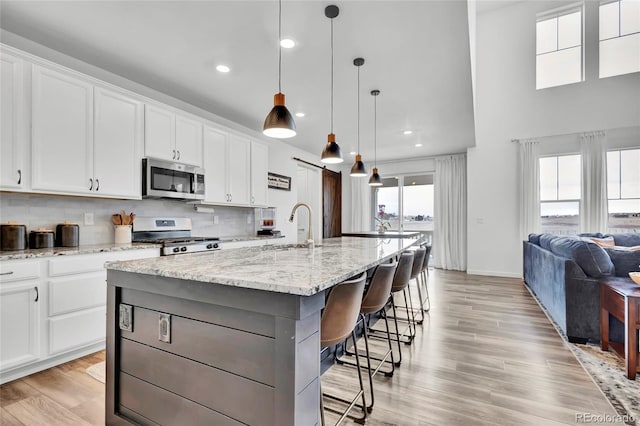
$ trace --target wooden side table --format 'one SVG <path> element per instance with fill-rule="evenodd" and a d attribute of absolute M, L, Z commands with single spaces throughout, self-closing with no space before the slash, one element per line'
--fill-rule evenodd
<path fill-rule="evenodd" d="M 609 345 L 621 356 L 626 359 L 626 374 L 628 379 L 635 380 L 638 364 L 638 331 L 640 327 L 640 287 L 632 282 L 624 280 L 600 281 L 601 329 L 601 347 L 603 351 L 608 351 Z M 624 345 L 618 342 L 609 342 L 609 313 L 625 324 L 625 340 Z"/>

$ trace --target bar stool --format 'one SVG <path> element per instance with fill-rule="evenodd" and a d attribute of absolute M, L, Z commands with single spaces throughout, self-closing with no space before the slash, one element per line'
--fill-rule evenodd
<path fill-rule="evenodd" d="M 427 243 L 422 243 L 421 246 L 425 248 L 426 251 L 425 254 L 421 274 L 422 278 L 422 282 L 424 286 L 426 297 L 424 300 L 421 297 L 421 305 L 424 313 L 430 311 L 430 301 L 428 287 L 428 279 L 429 273 L 428 266 L 430 258 L 430 254 L 432 249 L 431 245 Z M 427 309 L 424 308 L 425 303 L 427 304 Z"/>
<path fill-rule="evenodd" d="M 362 322 L 363 326 L 363 334 L 365 345 L 366 357 L 370 391 L 371 403 L 367 408 L 368 413 L 372 411 L 374 403 L 373 377 L 380 371 L 387 377 L 391 377 L 395 369 L 390 331 L 387 316 L 384 309 L 390 297 L 393 280 L 397 265 L 395 261 L 392 263 L 378 265 L 375 270 L 360 306 L 360 318 L 358 323 Z M 365 315 L 377 313 L 380 312 L 385 323 L 388 348 L 382 357 L 379 358 L 371 356 L 369 346 L 367 329 L 368 325 Z M 391 371 L 382 371 L 381 368 L 385 362 L 389 362 L 391 365 Z M 354 366 L 357 364 L 341 359 L 335 360 L 340 364 L 345 364 Z M 371 360 L 379 361 L 378 365 L 373 370 L 371 366 Z M 358 354 L 348 352 L 345 344 L 345 355 L 356 355 Z M 354 347 L 357 345 L 354 339 Z M 390 357 L 392 361 L 386 361 Z"/>
<path fill-rule="evenodd" d="M 405 299 L 406 307 L 408 305 L 406 289 L 410 280 L 414 256 L 414 252 L 404 251 L 399 257 L 392 284 L 390 299 L 393 315 L 388 318 L 394 319 L 395 331 L 390 334 L 395 336 L 398 349 L 398 361 L 394 361 L 395 367 L 400 366 L 402 358 L 401 346 L 400 345 L 402 336 L 405 336 L 404 331 L 401 334 L 398 324 L 398 320 L 395 301 L 393 295 L 398 292 L 402 291 Z M 408 340 L 404 341 L 405 344 L 410 344 L 415 336 L 415 328 L 412 329 L 413 324 L 410 320 L 408 325 L 409 331 Z M 368 331 L 377 332 L 382 332 L 372 328 Z M 379 338 L 383 338 L 374 334 L 373 336 Z"/>
<path fill-rule="evenodd" d="M 357 322 L 367 273 L 363 273 L 357 277 L 343 282 L 333 287 L 329 293 L 321 319 L 321 335 L 320 342 L 321 348 L 332 346 L 343 341 L 351 334 L 355 342 L 355 326 Z M 363 417 L 354 419 L 358 423 L 364 424 L 367 415 L 366 402 L 357 346 L 355 346 L 356 360 L 360 389 L 351 401 L 331 395 L 321 393 L 320 400 L 322 425 L 325 425 L 323 396 L 348 404 L 347 408 L 342 414 L 336 425 L 340 424 L 348 415 L 350 411 L 356 404 L 358 399 L 362 397 L 362 405 Z"/>

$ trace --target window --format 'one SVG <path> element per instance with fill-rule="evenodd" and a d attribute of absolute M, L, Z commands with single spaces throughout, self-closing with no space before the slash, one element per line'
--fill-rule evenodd
<path fill-rule="evenodd" d="M 429 234 L 433 231 L 434 209 L 434 187 L 432 174 L 424 174 L 422 175 L 414 175 L 400 176 L 382 179 L 383 187 L 373 188 L 374 212 L 375 217 L 380 218 L 388 225 L 390 230 L 424 231 Z"/>
<path fill-rule="evenodd" d="M 549 12 L 538 17 L 536 25 L 536 89 L 546 88 L 583 81 L 583 51 L 582 47 L 583 33 L 583 5 L 560 11 Z"/>
<path fill-rule="evenodd" d="M 640 170 L 638 166 L 640 162 L 640 149 L 630 149 L 626 150 L 612 151 L 607 152 L 607 183 L 609 220 L 608 227 L 610 232 L 630 232 L 640 228 Z"/>
<path fill-rule="evenodd" d="M 564 156 L 544 157 L 539 159 L 540 171 L 540 197 L 541 231 L 546 233 L 561 234 L 577 234 L 579 230 L 579 215 L 581 192 L 581 155 L 566 155 Z"/>
<path fill-rule="evenodd" d="M 635 0 L 602 1 L 599 8 L 599 74 L 600 78 L 636 72 L 640 71 L 640 2 Z"/>

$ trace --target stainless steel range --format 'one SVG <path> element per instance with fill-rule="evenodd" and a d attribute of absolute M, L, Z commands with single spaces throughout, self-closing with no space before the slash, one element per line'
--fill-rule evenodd
<path fill-rule="evenodd" d="M 219 238 L 205 237 L 195 237 L 191 236 L 192 224 L 190 218 L 168 218 L 136 217 L 133 225 L 132 240 L 135 242 L 154 243 L 162 243 L 161 254 L 163 256 L 217 250 L 221 250 L 221 243 Z"/>

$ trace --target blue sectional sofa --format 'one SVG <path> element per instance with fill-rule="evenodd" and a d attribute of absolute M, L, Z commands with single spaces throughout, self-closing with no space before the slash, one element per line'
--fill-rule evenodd
<path fill-rule="evenodd" d="M 640 233 L 604 235 L 600 234 L 582 234 L 578 236 L 560 236 L 549 234 L 530 234 L 527 242 L 523 241 L 523 274 L 525 283 L 571 342 L 582 343 L 589 342 L 596 343 L 600 341 L 600 313 L 599 280 L 621 280 L 632 282 L 627 272 L 640 270 L 640 250 L 628 250 L 633 246 L 640 246 Z M 623 325 L 612 317 L 610 323 L 610 332 L 611 340 L 624 342 Z M 604 248 L 594 242 L 593 238 L 602 239 L 597 241 L 612 242 L 613 247 Z"/>

